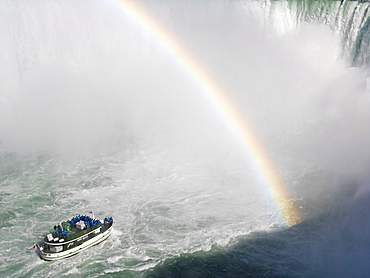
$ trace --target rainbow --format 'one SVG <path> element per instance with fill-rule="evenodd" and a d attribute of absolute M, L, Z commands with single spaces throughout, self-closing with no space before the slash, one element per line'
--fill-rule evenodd
<path fill-rule="evenodd" d="M 290 195 L 285 185 L 282 181 L 270 158 L 263 147 L 260 143 L 252 126 L 238 111 L 235 104 L 232 103 L 225 90 L 221 88 L 207 71 L 184 46 L 180 44 L 176 38 L 157 21 L 135 0 L 111 0 L 126 16 L 152 36 L 155 41 L 169 54 L 173 57 L 183 70 L 185 70 L 202 90 L 204 95 L 216 110 L 220 112 L 221 118 L 230 129 L 246 152 L 248 152 L 268 193 L 274 210 L 278 211 L 280 219 L 283 225 L 291 226 L 299 222 L 300 218 L 299 212 L 291 201 Z"/>

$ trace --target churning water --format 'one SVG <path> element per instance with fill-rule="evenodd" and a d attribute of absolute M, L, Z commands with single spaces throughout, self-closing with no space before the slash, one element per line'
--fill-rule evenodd
<path fill-rule="evenodd" d="M 169 0 L 137 1 L 141 8 L 198 62 L 223 90 L 239 115 L 253 124 L 255 134 L 282 179 L 301 218 L 301 222 L 289 228 L 281 222 L 275 206 L 253 163 L 256 158 L 237 143 L 237 138 L 197 81 L 197 74 L 181 65 L 182 57 L 176 57 L 148 26 L 134 18 L 119 0 L 0 0 L 0 277 L 366 277 L 370 270 L 370 209 L 369 205 L 370 127 L 370 74 L 369 70 L 370 14 L 369 3 L 356 1 L 181 1 Z M 114 216 L 115 230 L 107 241 L 71 258 L 53 262 L 42 262 L 30 246 L 40 241 L 55 223 L 92 210 L 98 217 Z"/>

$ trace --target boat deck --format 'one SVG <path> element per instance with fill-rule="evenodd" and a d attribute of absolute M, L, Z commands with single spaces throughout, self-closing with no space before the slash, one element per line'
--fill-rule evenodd
<path fill-rule="evenodd" d="M 108 229 L 112 226 L 112 222 L 104 222 L 106 223 L 96 225 L 87 229 L 80 229 L 76 227 L 71 227 L 67 230 L 68 236 L 64 236 L 61 234 L 54 232 L 50 233 L 52 234 L 52 238 L 49 240 L 48 236 L 45 236 L 44 241 L 47 244 L 54 245 L 58 245 L 65 244 L 69 242 L 74 241 L 80 238 L 85 239 L 86 235 L 90 238 L 94 236 L 95 234 L 102 233 Z"/>
<path fill-rule="evenodd" d="M 45 237 L 45 244 L 43 247 L 43 252 L 46 253 L 55 253 L 67 250 L 72 248 L 83 244 L 83 243 L 88 241 L 96 236 L 105 232 L 112 227 L 113 223 L 113 221 L 109 221 L 111 222 L 104 223 L 87 233 L 82 233 L 88 231 L 86 230 L 80 230 L 80 232 L 82 231 L 81 235 L 72 239 L 61 242 L 57 241 L 48 241 Z M 79 235 L 78 232 L 77 235 Z"/>

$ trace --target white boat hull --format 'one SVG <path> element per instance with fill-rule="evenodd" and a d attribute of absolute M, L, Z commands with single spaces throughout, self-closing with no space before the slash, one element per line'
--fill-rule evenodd
<path fill-rule="evenodd" d="M 45 260 L 51 261 L 53 260 L 57 260 L 69 257 L 78 254 L 78 253 L 87 249 L 103 241 L 109 237 L 112 231 L 112 225 L 111 227 L 98 235 L 79 245 L 61 252 L 44 252 L 44 250 L 41 246 L 40 251 L 40 257 Z"/>

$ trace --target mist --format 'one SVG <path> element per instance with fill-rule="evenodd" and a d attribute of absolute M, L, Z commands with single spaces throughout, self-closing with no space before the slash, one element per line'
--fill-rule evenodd
<path fill-rule="evenodd" d="M 116 151 L 129 142 L 141 142 L 145 145 L 157 145 L 169 150 L 169 156 L 229 157 L 233 154 L 243 161 L 244 156 L 229 128 L 219 121 L 219 113 L 204 100 L 203 93 L 194 80 L 161 45 L 114 6 L 97 1 L 93 6 L 86 0 L 77 5 L 72 1 L 64 1 L 64 10 L 59 10 L 55 17 L 50 15 L 54 6 L 41 1 L 19 1 L 11 8 L 5 1 L 0 4 L 7 12 L 0 23 L 4 43 L 1 48 L 2 56 L 0 103 L 1 146 L 3 150 L 45 152 L 70 156 L 88 156 Z M 260 20 L 267 14 L 263 9 L 257 10 L 255 5 L 246 6 L 239 2 L 207 1 L 177 3 L 173 1 L 145 1 L 141 4 L 183 44 L 213 77 L 215 82 L 221 86 L 245 117 L 251 121 L 261 141 L 286 179 L 296 180 L 302 172 L 318 169 L 327 173 L 329 177 L 340 175 L 340 181 L 330 181 L 330 188 L 348 180 L 364 181 L 368 178 L 366 173 L 369 166 L 369 97 L 368 70 L 359 68 L 351 68 L 342 53 L 340 36 L 324 25 L 302 23 L 294 26 L 285 19 L 275 30 L 267 20 Z M 315 191 L 323 185 L 293 185 L 292 190 Z"/>

